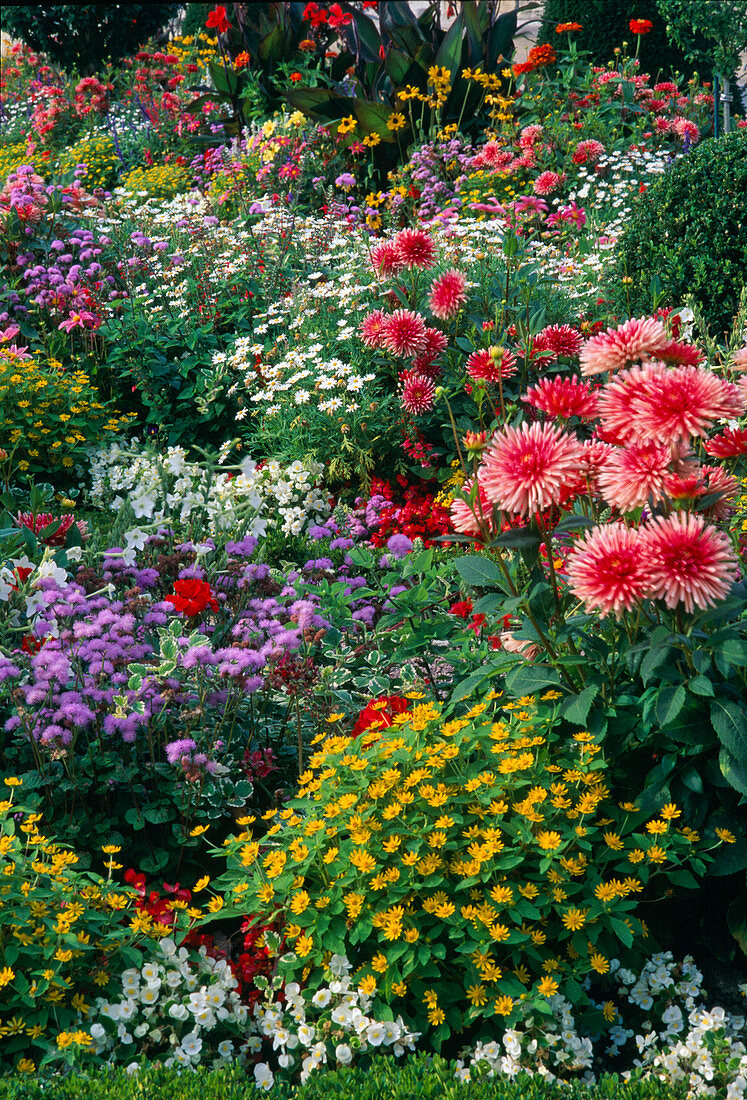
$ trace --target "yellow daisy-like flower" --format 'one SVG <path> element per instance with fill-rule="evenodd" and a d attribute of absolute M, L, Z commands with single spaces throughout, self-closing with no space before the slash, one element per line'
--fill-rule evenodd
<path fill-rule="evenodd" d="M 483 1007 L 487 1002 L 487 993 L 484 985 L 477 983 L 467 988 L 466 993 L 471 1004 L 476 1007 Z"/>
<path fill-rule="evenodd" d="M 562 843 L 562 839 L 559 833 L 552 831 L 543 831 L 538 834 L 537 839 L 540 848 L 544 851 L 555 851 Z"/>
<path fill-rule="evenodd" d="M 554 979 L 547 975 L 537 983 L 537 991 L 541 996 L 546 997 L 553 996 L 558 993 L 559 987 L 559 983 Z"/>
<path fill-rule="evenodd" d="M 503 995 L 496 1000 L 494 1006 L 494 1010 L 497 1015 L 507 1016 L 512 1012 L 514 1003 L 513 998 L 507 995 Z"/>
<path fill-rule="evenodd" d="M 609 962 L 605 957 L 598 953 L 594 953 L 589 960 L 593 970 L 600 974 L 605 974 L 609 972 L 610 968 Z"/>
<path fill-rule="evenodd" d="M 562 916 L 561 920 L 564 926 L 571 931 L 576 931 L 583 927 L 586 922 L 586 913 L 582 910 L 571 906 Z"/>
<path fill-rule="evenodd" d="M 734 834 L 727 829 L 720 827 L 715 829 L 716 836 L 722 841 L 729 844 L 736 843 L 736 838 Z"/>

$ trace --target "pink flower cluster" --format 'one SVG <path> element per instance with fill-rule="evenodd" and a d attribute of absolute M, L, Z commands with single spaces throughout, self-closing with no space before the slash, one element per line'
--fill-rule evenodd
<path fill-rule="evenodd" d="M 359 330 L 363 343 L 372 350 L 382 350 L 396 357 L 411 360 L 411 366 L 400 373 L 402 407 L 411 415 L 418 416 L 432 409 L 435 397 L 435 381 L 440 375 L 440 365 L 437 360 L 448 344 L 448 338 L 441 329 L 427 323 L 421 313 L 411 309 L 399 308 L 390 313 L 375 309 L 363 319 Z M 381 278 L 388 278 L 406 270 L 427 270 L 435 265 L 437 252 L 433 238 L 423 230 L 404 229 L 394 239 L 382 242 L 372 250 L 371 259 L 374 269 Z M 428 299 L 431 312 L 438 320 L 447 322 L 456 317 L 467 299 L 467 283 L 465 275 L 455 268 L 435 277 L 431 284 Z"/>
<path fill-rule="evenodd" d="M 592 337 L 582 347 L 579 335 L 567 326 L 555 326 L 536 337 L 532 352 L 580 358 L 581 377 L 556 375 L 540 379 L 521 399 L 546 418 L 497 430 L 483 450 L 475 477 L 468 479 L 450 511 L 455 530 L 478 537 L 493 528 L 493 510 L 506 513 L 505 520 L 538 518 L 544 528 L 576 497 L 593 498 L 595 514 L 607 514 L 607 520 L 579 540 L 569 555 L 567 573 L 570 590 L 590 608 L 619 615 L 645 599 L 662 599 L 669 608 L 681 606 L 688 612 L 713 604 L 727 594 L 735 577 L 736 561 L 728 537 L 707 521 L 726 519 L 740 484 L 723 466 L 702 464 L 691 449 L 694 440 L 707 437 L 716 425 L 743 415 L 747 401 L 747 377 L 732 383 L 699 363 L 698 349 L 672 339 L 659 318 L 642 316 Z M 717 458 L 747 453 L 747 430 L 728 427 L 705 444 L 706 453 Z M 733 355 L 733 369 L 747 370 L 747 347 Z M 573 428 L 574 419 L 593 435 L 583 440 Z M 594 376 L 611 371 L 610 379 L 601 386 Z"/>

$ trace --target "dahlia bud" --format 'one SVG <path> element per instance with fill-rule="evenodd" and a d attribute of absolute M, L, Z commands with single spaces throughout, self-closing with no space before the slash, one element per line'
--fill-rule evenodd
<path fill-rule="evenodd" d="M 489 354 L 493 363 L 498 366 L 502 361 L 506 350 L 503 347 L 491 346 L 489 350 Z"/>
<path fill-rule="evenodd" d="M 434 391 L 434 397 L 439 398 L 445 395 L 447 390 L 442 386 L 437 386 Z"/>
<path fill-rule="evenodd" d="M 485 431 L 475 432 L 470 431 L 464 435 L 462 442 L 468 453 L 468 457 L 478 457 L 484 450 L 487 444 L 487 434 Z"/>
<path fill-rule="evenodd" d="M 0 447 L 0 462 L 5 461 L 8 457 L 8 453 L 4 450 L 6 449 Z"/>

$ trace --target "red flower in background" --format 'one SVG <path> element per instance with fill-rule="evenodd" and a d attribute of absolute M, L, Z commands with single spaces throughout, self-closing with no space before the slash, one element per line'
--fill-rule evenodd
<path fill-rule="evenodd" d="M 371 700 L 360 713 L 352 732 L 352 736 L 357 736 L 369 729 L 387 728 L 393 725 L 394 717 L 409 710 L 409 701 L 403 697 L 393 696 Z"/>
<path fill-rule="evenodd" d="M 218 604 L 214 597 L 210 586 L 207 582 L 191 578 L 176 580 L 174 586 L 175 592 L 165 596 L 165 600 L 172 603 L 177 612 L 183 612 L 190 617 L 199 614 L 209 607 L 214 611 L 218 611 Z"/>
<path fill-rule="evenodd" d="M 209 13 L 205 24 L 207 28 L 215 28 L 221 34 L 225 34 L 232 26 L 227 18 L 226 10 L 224 6 L 219 6 Z"/>
<path fill-rule="evenodd" d="M 648 33 L 653 29 L 653 25 L 651 21 L 647 20 L 631 19 L 629 25 L 630 31 L 635 34 L 644 35 Z"/>

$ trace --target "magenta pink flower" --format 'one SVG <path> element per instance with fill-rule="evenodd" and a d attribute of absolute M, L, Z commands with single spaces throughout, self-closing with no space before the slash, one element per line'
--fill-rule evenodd
<path fill-rule="evenodd" d="M 535 195 L 542 196 L 554 193 L 561 187 L 566 178 L 565 173 L 558 173 L 551 171 L 544 171 L 538 175 L 534 182 L 533 188 Z"/>
<path fill-rule="evenodd" d="M 651 597 L 665 600 L 667 607 L 673 608 L 681 604 L 689 614 L 696 607 L 703 609 L 726 597 L 731 589 L 736 575 L 737 561 L 727 536 L 712 526 L 706 524 L 702 517 L 691 513 L 679 512 L 666 517 L 653 520 L 643 529 L 644 548 L 650 571 Z"/>
<path fill-rule="evenodd" d="M 700 132 L 698 126 L 690 120 L 683 118 L 676 118 L 672 127 L 674 131 L 683 141 L 687 140 L 692 143 L 696 143 L 700 137 Z"/>
<path fill-rule="evenodd" d="M 576 543 L 566 562 L 569 588 L 583 602 L 587 610 L 599 609 L 603 614 L 614 613 L 619 620 L 624 611 L 631 610 L 647 597 L 650 590 L 648 560 L 642 552 L 641 538 L 637 529 L 630 529 L 620 522 L 594 528 Z"/>
<path fill-rule="evenodd" d="M 423 230 L 403 229 L 395 239 L 394 243 L 397 249 L 402 265 L 408 268 L 419 268 L 424 269 L 432 267 L 436 258 L 436 248 L 435 243 L 431 236 Z"/>
<path fill-rule="evenodd" d="M 602 143 L 593 139 L 589 139 L 581 141 L 577 144 L 572 157 L 573 162 L 577 164 L 596 164 L 600 157 L 605 151 Z"/>
<path fill-rule="evenodd" d="M 577 416 L 592 417 L 596 415 L 597 399 L 589 384 L 580 381 L 576 378 L 556 376 L 552 378 L 545 378 L 530 388 L 522 398 L 523 401 L 544 412 L 552 418 Z"/>
<path fill-rule="evenodd" d="M 426 327 L 422 316 L 410 310 L 400 309 L 385 318 L 381 330 L 381 345 L 394 355 L 405 357 L 412 357 L 424 351 L 427 341 L 426 334 Z"/>
<path fill-rule="evenodd" d="M 713 457 L 726 458 L 747 454 L 747 429 L 731 428 L 726 427 L 721 434 L 713 437 L 705 442 L 704 447 L 707 454 Z"/>
<path fill-rule="evenodd" d="M 401 400 L 403 408 L 412 415 L 417 416 L 432 409 L 434 403 L 435 387 L 432 380 L 413 371 L 407 371 L 402 374 L 401 379 L 404 383 Z"/>
<path fill-rule="evenodd" d="M 388 277 L 403 269 L 404 265 L 395 241 L 384 241 L 375 247 L 371 253 L 371 261 L 374 269 L 379 276 Z"/>
<path fill-rule="evenodd" d="M 412 368 L 421 374 L 434 378 L 440 374 L 440 366 L 435 362 L 448 345 L 448 337 L 439 329 L 432 327 L 426 327 L 425 333 L 426 343 L 424 350 L 413 361 Z"/>
<path fill-rule="evenodd" d="M 457 314 L 467 299 L 466 288 L 466 279 L 463 273 L 455 269 L 451 269 L 435 279 L 431 287 L 429 301 L 430 307 L 434 315 L 441 320 L 449 320 Z"/>
<path fill-rule="evenodd" d="M 380 347 L 382 342 L 382 333 L 383 325 L 387 315 L 382 310 L 375 310 L 368 314 L 361 323 L 359 329 L 362 341 L 369 348 L 375 349 Z"/>
<path fill-rule="evenodd" d="M 651 444 L 612 449 L 597 476 L 598 487 L 605 501 L 611 506 L 625 513 L 644 505 L 651 499 L 657 504 L 662 498 L 666 481 L 670 471 L 671 453 L 670 448 Z"/>
<path fill-rule="evenodd" d="M 646 357 L 656 357 L 668 344 L 669 340 L 661 322 L 657 318 L 645 317 L 629 320 L 616 329 L 608 328 L 606 332 L 598 334 L 587 340 L 581 351 L 581 374 L 587 376 L 608 371 L 613 371 L 632 364 Z"/>
<path fill-rule="evenodd" d="M 97 319 L 93 313 L 87 311 L 83 311 L 79 313 L 72 313 L 58 325 L 58 330 L 64 330 L 69 333 L 76 328 L 84 328 L 89 329 L 97 327 Z"/>
<path fill-rule="evenodd" d="M 737 479 L 731 475 L 721 466 L 690 467 L 678 472 L 674 472 L 667 477 L 665 484 L 667 496 L 674 502 L 692 502 L 696 508 L 698 499 L 716 494 L 720 494 L 717 500 L 701 510 L 703 514 L 713 519 L 724 520 L 731 516 L 733 503 L 740 490 L 740 485 Z"/>
<path fill-rule="evenodd" d="M 533 341 L 531 349 L 533 355 L 541 355 L 544 362 L 552 362 L 561 359 L 577 359 L 584 342 L 581 332 L 566 324 L 548 326 L 539 332 Z"/>
<path fill-rule="evenodd" d="M 467 374 L 476 381 L 487 383 L 496 383 L 515 374 L 517 370 L 515 355 L 509 350 L 505 348 L 497 349 L 481 349 L 471 354 L 468 359 L 466 365 Z M 500 355 L 495 354 L 495 350 L 500 351 Z M 493 356 L 490 351 L 494 350 Z"/>
<path fill-rule="evenodd" d="M 725 381 L 706 368 L 691 366 L 669 368 L 657 363 L 647 363 L 642 367 L 622 372 L 602 391 L 599 406 L 605 430 L 615 430 L 620 438 L 672 444 L 689 441 L 692 436 L 705 436 L 717 420 L 738 418 L 745 409 L 745 397 L 737 385 Z"/>
<path fill-rule="evenodd" d="M 549 423 L 535 423 L 530 426 L 525 421 L 520 429 L 508 427 L 494 434 L 482 460 L 478 476 L 490 504 L 497 504 L 502 510 L 527 516 L 554 504 L 560 504 L 570 485 L 576 482 L 582 449 L 576 437 L 563 432 Z"/>

